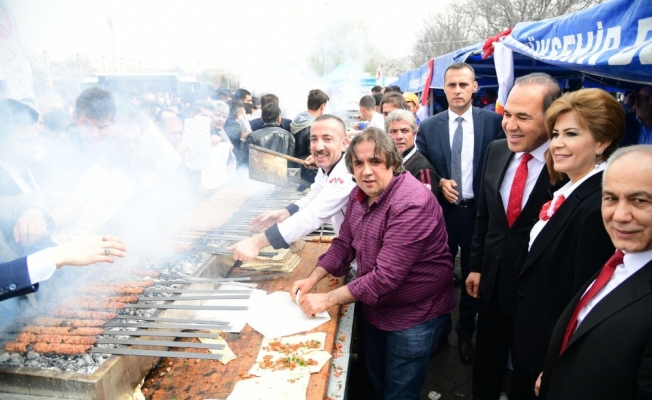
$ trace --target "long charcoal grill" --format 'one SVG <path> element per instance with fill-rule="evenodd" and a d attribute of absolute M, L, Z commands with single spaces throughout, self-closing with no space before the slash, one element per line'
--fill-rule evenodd
<path fill-rule="evenodd" d="M 52 369 L 46 369 L 0 363 L 0 400 L 11 394 L 21 395 L 23 399 L 44 397 L 53 398 L 86 399 L 112 399 L 126 397 L 158 362 L 160 358 L 153 353 L 150 357 L 128 355 L 132 350 L 145 349 L 152 352 L 161 351 L 160 357 L 165 355 L 166 347 L 155 345 L 157 341 L 173 341 L 176 336 L 164 337 L 131 337 L 125 340 L 115 336 L 103 336 L 97 344 L 131 344 L 141 342 L 144 346 L 119 347 L 114 349 L 128 354 L 110 356 L 93 372 L 88 374 Z M 256 199 L 262 193 L 255 193 L 218 228 L 211 231 L 217 236 L 227 236 L 223 238 L 210 236 L 192 241 L 202 245 L 215 243 L 216 238 L 231 242 L 250 235 L 247 228 L 249 219 L 264 211 L 279 208 L 300 198 L 296 192 L 280 189 Z M 233 261 L 230 254 L 211 254 L 197 267 L 191 276 L 212 279 L 226 277 L 233 269 Z M 159 317 L 163 309 L 155 311 L 151 316 L 121 315 L 107 323 L 106 328 L 118 326 L 132 320 L 138 320 L 137 325 L 153 324 L 159 322 L 168 323 L 164 317 Z M 144 293 L 149 294 L 158 292 L 178 296 L 188 288 L 186 284 L 178 292 L 168 289 L 146 289 Z M 93 347 L 86 357 L 95 357 L 101 348 Z M 191 235 L 183 233 L 177 235 L 187 240 Z M 167 332 L 182 330 L 166 327 Z M 165 297 L 151 299 L 165 301 Z M 198 237 L 204 236 L 208 232 L 204 231 Z M 187 231 L 193 234 L 199 231 Z M 200 329 L 194 325 L 191 329 Z"/>

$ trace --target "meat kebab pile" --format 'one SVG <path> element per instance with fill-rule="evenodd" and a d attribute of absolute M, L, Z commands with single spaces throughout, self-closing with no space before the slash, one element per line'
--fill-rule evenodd
<path fill-rule="evenodd" d="M 155 284 L 154 280 L 147 280 L 97 282 L 81 287 L 77 290 L 77 294 L 63 300 L 59 306 L 52 311 L 52 317 L 36 317 L 25 327 L 15 340 L 6 343 L 4 349 L 8 352 L 19 352 L 24 353 L 30 350 L 39 353 L 52 353 L 64 355 L 82 354 L 88 352 L 91 347 L 97 343 L 97 336 L 104 333 L 103 325 L 108 321 L 117 317 L 117 311 L 124 309 L 128 303 L 136 303 L 139 299 L 138 295 L 143 293 L 144 289 Z M 160 276 L 160 272 L 144 270 L 121 271 L 131 275 L 155 278 Z"/>

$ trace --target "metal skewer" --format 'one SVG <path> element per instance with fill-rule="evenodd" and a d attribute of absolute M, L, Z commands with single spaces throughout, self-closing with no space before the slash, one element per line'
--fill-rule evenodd
<path fill-rule="evenodd" d="M 154 357 L 186 358 L 204 359 L 213 360 L 219 360 L 222 358 L 222 354 L 185 352 L 163 351 L 122 348 L 102 348 L 94 347 L 89 350 L 90 353 L 114 354 L 121 355 L 149 356 Z"/>
<path fill-rule="evenodd" d="M 154 346 L 158 346 L 182 348 L 192 348 L 209 349 L 222 350 L 225 346 L 222 344 L 199 343 L 157 340 L 145 340 L 137 339 L 139 340 L 127 339 L 114 339 L 111 338 L 107 339 L 98 339 L 96 344 L 114 344 L 123 345 Z"/>

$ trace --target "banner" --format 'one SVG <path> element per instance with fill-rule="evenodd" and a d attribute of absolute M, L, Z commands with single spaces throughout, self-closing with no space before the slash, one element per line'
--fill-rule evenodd
<path fill-rule="evenodd" d="M 20 39 L 13 14 L 9 10 L 5 2 L 0 0 L 0 68 L 4 76 L 6 87 L 6 96 L 18 100 L 27 97 L 34 98 L 34 93 L 32 76 L 25 59 L 23 53 Z"/>
<path fill-rule="evenodd" d="M 637 82 L 652 83 L 652 0 L 611 0 L 597 6 L 574 13 L 542 21 L 518 23 L 503 42 L 509 49 L 553 65 L 594 75 Z"/>
<path fill-rule="evenodd" d="M 514 69 L 513 54 L 511 49 L 505 47 L 503 43 L 497 42 L 493 44 L 493 53 L 496 73 L 499 86 L 498 93 L 498 97 L 495 108 L 496 113 L 503 115 L 506 102 L 509 93 L 513 85 L 514 79 Z"/>

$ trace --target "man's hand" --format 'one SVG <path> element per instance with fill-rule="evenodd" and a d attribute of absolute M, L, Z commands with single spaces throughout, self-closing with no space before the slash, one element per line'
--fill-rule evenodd
<path fill-rule="evenodd" d="M 279 223 L 290 217 L 290 212 L 286 209 L 277 209 L 279 210 L 268 211 L 254 218 L 250 223 L 250 229 L 255 232 L 262 232 L 264 231 L 276 223 Z"/>
<path fill-rule="evenodd" d="M 313 316 L 318 313 L 328 309 L 333 306 L 337 304 L 336 302 L 331 299 L 330 293 L 308 293 L 304 294 L 303 290 L 298 302 L 302 312 L 308 316 Z"/>
<path fill-rule="evenodd" d="M 103 262 L 114 263 L 113 257 L 125 257 L 126 248 L 121 239 L 111 236 L 89 236 L 74 240 L 63 245 L 52 248 L 52 253 L 57 269 L 64 265 L 79 266 L 83 266 L 99 262 Z"/>
<path fill-rule="evenodd" d="M 223 140 L 217 135 L 211 135 L 211 145 L 214 146 L 220 143 Z"/>
<path fill-rule="evenodd" d="M 316 169 L 318 168 L 315 163 L 314 158 L 314 156 L 310 155 L 304 160 L 305 162 L 304 167 L 308 168 L 309 169 Z"/>
<path fill-rule="evenodd" d="M 457 197 L 459 193 L 452 188 L 458 187 L 457 183 L 453 180 L 441 179 L 439 183 L 439 187 L 444 195 L 445 199 L 451 203 L 455 203 L 458 197 Z"/>
<path fill-rule="evenodd" d="M 41 239 L 47 232 L 47 225 L 45 221 L 44 214 L 40 209 L 34 208 L 28 208 L 21 216 L 16 223 L 13 234 L 15 242 L 27 247 L 33 245 Z"/>
<path fill-rule="evenodd" d="M 540 393 L 540 390 L 542 378 L 542 374 L 541 372 L 537 379 L 535 384 L 534 391 L 535 395 L 538 397 Z"/>
<path fill-rule="evenodd" d="M 630 93 L 625 97 L 624 102 L 624 106 L 625 106 L 627 110 L 631 110 L 635 105 L 638 95 L 637 93 Z"/>
<path fill-rule="evenodd" d="M 233 259 L 246 262 L 254 260 L 258 256 L 260 249 L 270 245 L 264 233 L 260 233 L 252 237 L 243 240 L 226 248 L 230 251 L 233 250 Z"/>
<path fill-rule="evenodd" d="M 297 302 L 296 297 L 297 291 L 301 290 L 301 295 L 299 296 L 300 302 L 303 298 L 303 297 L 309 294 L 318 282 L 312 274 L 310 276 L 304 279 L 298 280 L 294 282 L 290 291 L 290 295 L 293 301 Z"/>
<path fill-rule="evenodd" d="M 471 297 L 475 298 L 479 298 L 479 289 L 480 285 L 481 273 L 477 272 L 470 272 L 467 278 L 465 283 L 467 292 Z"/>

